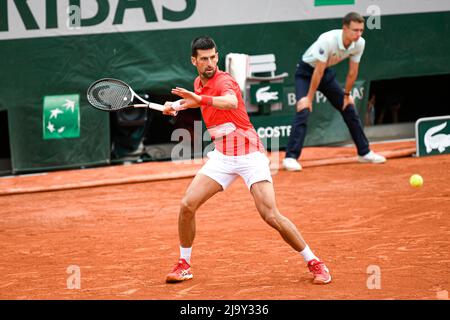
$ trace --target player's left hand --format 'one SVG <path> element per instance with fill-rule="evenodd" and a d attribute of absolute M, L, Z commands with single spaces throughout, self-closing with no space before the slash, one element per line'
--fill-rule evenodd
<path fill-rule="evenodd" d="M 201 102 L 201 96 L 198 95 L 193 92 L 187 90 L 183 88 L 177 87 L 171 90 L 172 94 L 178 95 L 179 96 L 184 99 L 184 101 L 181 105 L 185 108 L 191 108 L 200 106 Z"/>
<path fill-rule="evenodd" d="M 346 96 L 344 96 L 344 100 L 342 110 L 345 110 L 347 106 L 352 105 L 350 104 L 354 105 L 355 103 L 353 97 L 350 95 Z"/>

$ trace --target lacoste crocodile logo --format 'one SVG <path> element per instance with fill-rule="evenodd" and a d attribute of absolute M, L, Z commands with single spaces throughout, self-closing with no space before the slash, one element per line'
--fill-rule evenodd
<path fill-rule="evenodd" d="M 259 88 L 256 93 L 256 98 L 257 102 L 262 102 L 266 103 L 271 100 L 277 100 L 278 98 L 278 92 L 268 92 L 268 91 L 270 88 L 270 86 L 264 86 L 266 87 Z"/>
<path fill-rule="evenodd" d="M 450 146 L 450 134 L 445 134 L 441 133 L 439 134 L 435 134 L 437 133 L 445 128 L 447 124 L 447 122 L 445 122 L 429 129 L 428 129 L 424 136 L 424 141 L 426 148 L 426 152 L 429 153 L 434 149 L 437 149 L 440 153 L 444 152 L 446 148 Z"/>

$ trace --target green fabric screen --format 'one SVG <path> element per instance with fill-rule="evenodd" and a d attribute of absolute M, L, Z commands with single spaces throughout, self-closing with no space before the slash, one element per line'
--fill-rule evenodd
<path fill-rule="evenodd" d="M 0 69 L 2 73 L 0 89 L 0 109 L 7 109 L 13 170 L 16 172 L 109 163 L 109 114 L 94 110 L 88 105 L 85 96 L 87 87 L 95 80 L 104 77 L 115 77 L 128 82 L 136 91 L 145 90 L 155 95 L 166 95 L 174 85 L 191 89 L 196 73 L 190 62 L 190 41 L 198 35 L 209 34 L 215 39 L 219 47 L 219 65 L 223 70 L 225 54 L 232 52 L 254 54 L 275 53 L 277 62 L 277 73 L 288 72 L 289 76 L 284 83 L 284 92 L 293 87 L 296 63 L 308 46 L 323 32 L 340 27 L 341 19 L 320 20 L 194 28 L 179 30 L 163 30 L 25 39 L 0 41 Z M 370 81 L 376 80 L 450 73 L 450 12 L 382 16 L 381 29 L 365 30 L 366 49 L 361 62 L 359 77 L 368 91 Z M 78 94 L 80 98 L 80 137 L 45 141 L 42 134 L 43 98 L 48 95 Z M 308 131 L 307 145 L 318 145 L 330 142 L 330 137 L 348 139 L 346 128 L 341 125 L 340 115 L 329 108 L 315 108 Z M 294 108 L 285 104 L 282 110 L 266 115 L 251 115 L 254 126 L 291 125 Z M 343 62 L 335 67 L 340 83 L 345 81 L 347 63 Z M 315 118 L 320 122 L 323 117 L 340 117 L 327 120 L 337 125 L 314 125 Z M 365 109 L 367 95 L 365 95 L 359 108 L 362 116 Z"/>

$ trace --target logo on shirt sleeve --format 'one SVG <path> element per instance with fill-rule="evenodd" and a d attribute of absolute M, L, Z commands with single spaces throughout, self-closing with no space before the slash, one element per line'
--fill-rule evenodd
<path fill-rule="evenodd" d="M 325 52 L 326 51 L 322 48 L 319 49 L 319 54 L 323 55 Z"/>

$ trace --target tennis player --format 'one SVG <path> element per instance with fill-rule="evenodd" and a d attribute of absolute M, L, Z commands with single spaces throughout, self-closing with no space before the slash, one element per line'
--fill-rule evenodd
<path fill-rule="evenodd" d="M 194 82 L 195 93 L 179 87 L 172 89 L 172 93 L 183 98 L 181 108 L 201 108 L 201 112 L 207 128 L 214 142 L 215 149 L 208 154 L 209 159 L 199 171 L 194 178 L 181 201 L 178 223 L 178 228 L 180 244 L 180 257 L 178 262 L 166 278 L 167 282 L 179 282 L 193 278 L 190 264 L 192 248 L 196 230 L 195 213 L 202 204 L 217 193 L 226 189 L 238 176 L 242 177 L 254 199 L 257 210 L 266 223 L 279 232 L 282 238 L 303 257 L 313 275 L 313 282 L 317 284 L 328 284 L 331 280 L 331 276 L 327 267 L 311 250 L 294 224 L 287 218 L 281 214 L 277 208 L 268 159 L 263 146 L 254 128 L 249 119 L 239 86 L 229 74 L 218 69 L 218 53 L 215 41 L 206 35 L 193 40 L 191 46 L 192 51 L 191 62 L 197 68 L 198 76 Z M 165 102 L 164 114 L 173 115 L 175 110 L 171 102 Z"/>

